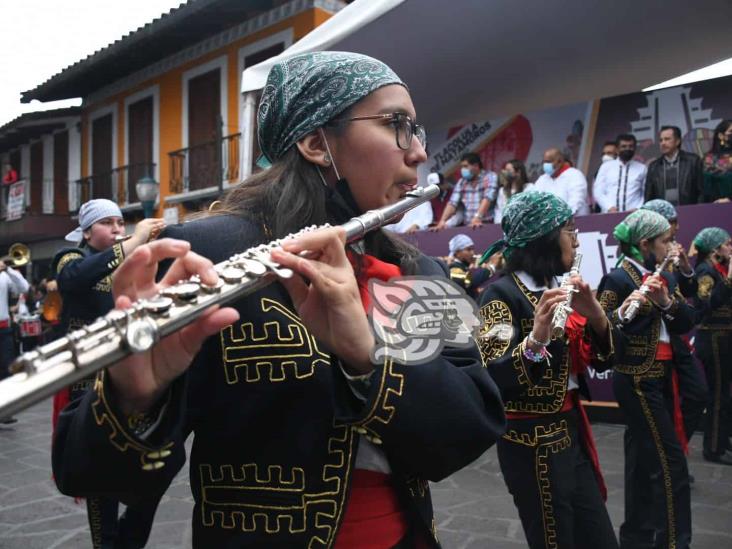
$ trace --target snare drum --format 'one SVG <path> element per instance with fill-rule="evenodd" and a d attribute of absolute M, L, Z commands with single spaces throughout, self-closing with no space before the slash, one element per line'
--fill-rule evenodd
<path fill-rule="evenodd" d="M 41 335 L 42 331 L 41 319 L 39 315 L 18 318 L 21 338 L 37 337 Z"/>

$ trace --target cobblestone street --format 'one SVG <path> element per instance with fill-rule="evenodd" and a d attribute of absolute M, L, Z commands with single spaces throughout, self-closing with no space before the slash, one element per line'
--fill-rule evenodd
<path fill-rule="evenodd" d="M 0 427 L 0 549 L 86 548 L 90 546 L 85 507 L 58 493 L 51 479 L 50 460 L 50 402 L 45 402 L 20 415 L 18 424 Z M 518 517 L 501 478 L 496 453 L 493 448 L 472 465 L 433 487 L 433 496 L 439 533 L 445 548 L 506 548 L 526 546 Z M 695 549 L 720 549 L 732 546 L 732 468 L 706 463 L 701 458 L 701 436 L 693 438 L 690 468 L 697 481 L 692 488 L 692 500 Z M 190 547 L 190 516 L 193 503 L 188 484 L 187 468 L 183 469 L 164 497 L 158 511 L 148 547 L 161 549 Z M 608 505 L 615 529 L 621 524 L 623 509 L 622 472 L 623 468 L 622 431 L 621 426 L 600 424 L 594 427 L 602 464 L 610 492 Z"/>

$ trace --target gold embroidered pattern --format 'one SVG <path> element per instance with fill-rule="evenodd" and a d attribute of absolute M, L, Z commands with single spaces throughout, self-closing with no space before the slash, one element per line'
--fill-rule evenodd
<path fill-rule="evenodd" d="M 560 452 L 570 447 L 571 441 L 567 427 L 566 421 L 562 420 L 558 429 L 554 423 L 545 430 L 540 424 L 536 428 L 537 445 L 535 462 L 536 466 L 536 475 L 542 508 L 542 515 L 544 526 L 545 546 L 549 549 L 558 549 L 556 537 L 556 521 L 554 513 L 551 489 L 551 482 L 549 476 L 549 456 Z M 559 440 L 555 439 L 560 436 Z"/>
<path fill-rule="evenodd" d="M 618 295 L 616 292 L 609 290 L 603 290 L 603 291 L 598 298 L 598 300 L 602 307 L 606 312 L 612 312 L 616 310 L 618 306 Z"/>
<path fill-rule="evenodd" d="M 570 447 L 572 442 L 569 433 L 567 421 L 563 419 L 558 422 L 545 425 L 539 425 L 527 426 L 527 430 L 522 431 L 520 427 L 510 430 L 502 437 L 506 440 L 534 449 L 534 456 L 536 480 L 541 503 L 545 546 L 549 548 L 558 548 L 556 537 L 556 520 L 554 515 L 549 468 L 549 457 Z"/>
<path fill-rule="evenodd" d="M 254 322 L 245 322 L 238 326 L 236 335 L 233 324 L 220 332 L 225 377 L 227 384 L 237 384 L 240 380 L 239 372 L 243 371 L 243 382 L 252 383 L 265 381 L 280 382 L 288 379 L 304 379 L 313 375 L 317 366 L 327 366 L 331 363 L 329 356 L 318 349 L 316 341 L 296 314 L 281 303 L 268 298 L 261 298 L 260 305 L 262 313 L 269 313 L 273 319 L 264 323 L 261 334 L 256 333 Z"/>
<path fill-rule="evenodd" d="M 701 276 L 698 280 L 698 297 L 701 299 L 706 300 L 710 298 L 715 283 L 713 277 L 709 274 Z"/>
<path fill-rule="evenodd" d="M 658 454 L 663 477 L 663 486 L 665 494 L 666 504 L 667 533 L 668 549 L 676 549 L 675 522 L 672 482 L 668 461 L 654 417 L 646 399 L 645 394 L 640 386 L 641 376 L 634 376 L 633 379 L 635 393 L 638 397 Z"/>
<path fill-rule="evenodd" d="M 112 260 L 107 263 L 107 268 L 113 270 L 117 268 L 124 259 L 124 253 L 121 242 L 113 245 L 112 249 L 114 256 Z"/>
<path fill-rule="evenodd" d="M 479 336 L 480 348 L 484 364 L 496 359 L 504 355 L 510 346 L 513 333 L 512 315 L 508 305 L 502 301 L 498 300 L 492 300 L 482 307 L 480 311 L 482 322 Z"/>
<path fill-rule="evenodd" d="M 56 274 L 60 274 L 65 266 L 70 262 L 79 259 L 83 259 L 84 255 L 78 252 L 74 251 L 73 252 L 69 252 L 63 255 L 60 259 L 57 265 L 56 270 Z"/>
<path fill-rule="evenodd" d="M 721 357 L 719 347 L 719 339 L 726 338 L 727 334 L 718 332 L 711 334 L 712 351 L 715 373 L 714 400 L 714 404 L 712 412 L 711 452 L 717 453 L 719 449 L 719 427 L 721 407 L 722 389 L 722 370 Z"/>
<path fill-rule="evenodd" d="M 112 292 L 112 280 L 111 275 L 107 275 L 94 286 L 94 289 L 101 292 Z"/>
<path fill-rule="evenodd" d="M 115 448 L 121 452 L 133 451 L 139 453 L 139 462 L 142 469 L 146 471 L 161 469 L 165 463 L 159 460 L 170 455 L 169 451 L 173 445 L 173 441 L 157 448 L 146 445 L 131 437 L 122 426 L 123 425 L 113 413 L 106 398 L 104 387 L 105 371 L 101 370 L 98 374 L 94 386 L 94 390 L 97 395 L 97 400 L 92 403 L 92 410 L 97 426 L 107 428 L 109 441 Z"/>
<path fill-rule="evenodd" d="M 522 395 L 518 400 L 505 400 L 505 410 L 511 412 L 525 412 L 541 414 L 548 414 L 555 413 L 561 409 L 567 391 L 569 370 L 569 348 L 565 344 L 562 349 L 562 355 L 559 359 L 559 365 L 552 361 L 549 365 L 543 366 L 543 375 L 539 383 L 533 383 L 526 369 L 523 357 L 523 345 L 518 345 L 512 353 L 513 361 L 513 367 L 517 370 L 519 383 L 526 386 Z M 538 300 L 528 289 L 515 274 L 511 274 L 517 286 L 524 296 L 534 308 L 538 305 Z M 524 338 L 533 329 L 533 318 L 530 319 L 521 319 L 521 327 Z M 527 402 L 527 400 L 534 400 L 550 398 L 549 402 Z"/>
<path fill-rule="evenodd" d="M 329 461 L 323 466 L 322 477 L 325 489 L 318 492 L 307 492 L 308 479 L 303 468 L 286 468 L 280 465 L 261 466 L 253 462 L 236 467 L 227 463 L 218 467 L 204 463 L 199 465 L 201 488 L 201 502 L 202 524 L 207 527 L 230 529 L 238 528 L 242 531 L 272 534 L 285 530 L 292 534 L 314 532 L 307 544 L 308 548 L 330 547 L 334 541 L 336 525 L 345 506 L 345 484 L 350 475 L 354 438 L 347 426 L 334 426 L 333 435 L 328 442 Z"/>

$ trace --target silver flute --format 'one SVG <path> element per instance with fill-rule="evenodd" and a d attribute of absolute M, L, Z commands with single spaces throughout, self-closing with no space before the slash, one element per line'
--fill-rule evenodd
<path fill-rule="evenodd" d="M 627 324 L 635 318 L 641 307 L 641 300 L 633 300 L 627 307 L 622 317 L 622 322 Z M 656 276 L 667 270 L 669 265 L 674 262 L 674 258 L 669 254 L 664 259 L 653 274 L 653 276 Z M 650 290 L 647 284 L 643 283 L 639 289 L 639 290 L 645 296 Z"/>
<path fill-rule="evenodd" d="M 218 284 L 211 286 L 202 283 L 197 275 L 168 287 L 151 298 L 137 300 L 128 309 L 115 309 L 84 327 L 70 332 L 65 336 L 21 355 L 11 366 L 12 376 L 0 381 L 0 417 L 8 416 L 27 408 L 63 388 L 123 359 L 131 354 L 147 351 L 161 339 L 191 323 L 212 306 L 229 304 L 266 286 L 280 277 L 289 278 L 294 275 L 292 271 L 277 264 L 271 257 L 272 250 L 280 247 L 285 240 L 331 226 L 327 225 L 307 227 L 292 235 L 250 248 L 214 266 L 219 276 Z M 409 191 L 406 197 L 394 204 L 367 212 L 348 221 L 340 226 L 345 230 L 347 243 L 359 240 L 367 233 L 383 226 L 397 217 L 438 195 L 440 190 L 436 184 Z"/>
<path fill-rule="evenodd" d="M 576 253 L 571 267 L 569 272 L 564 275 L 561 283 L 561 287 L 567 290 L 567 296 L 565 302 L 556 306 L 552 319 L 551 328 L 551 335 L 553 339 L 561 338 L 564 333 L 567 320 L 572 311 L 571 305 L 574 293 L 578 291 L 574 287 L 574 285 L 569 282 L 571 277 L 579 275 L 581 262 L 582 258 L 582 254 Z"/>

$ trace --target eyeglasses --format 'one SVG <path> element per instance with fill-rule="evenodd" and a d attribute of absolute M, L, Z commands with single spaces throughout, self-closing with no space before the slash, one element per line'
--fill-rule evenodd
<path fill-rule="evenodd" d="M 571 229 L 563 228 L 564 229 L 560 229 L 564 232 L 569 233 L 573 240 L 576 241 L 578 240 L 579 230 L 578 228 Z"/>
<path fill-rule="evenodd" d="M 403 150 L 408 150 L 411 146 L 413 137 L 416 136 L 423 148 L 426 148 L 426 131 L 423 125 L 417 124 L 405 113 L 396 112 L 394 113 L 362 116 L 345 119 L 341 119 L 331 120 L 327 125 L 336 125 L 355 121 L 370 120 L 389 120 L 395 129 L 397 147 Z"/>

